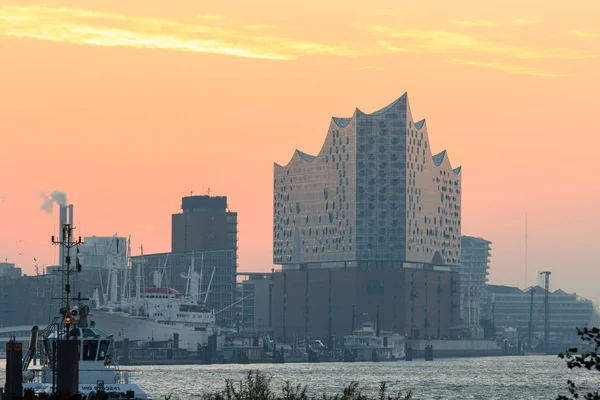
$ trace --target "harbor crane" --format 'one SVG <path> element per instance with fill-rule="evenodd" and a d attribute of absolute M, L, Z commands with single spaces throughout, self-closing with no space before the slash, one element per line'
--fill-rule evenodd
<path fill-rule="evenodd" d="M 544 314 L 545 312 L 544 321 L 544 342 L 545 350 L 546 354 L 549 354 L 549 327 L 550 329 L 549 320 L 549 282 L 551 271 L 541 271 L 539 275 L 544 275 L 544 287 L 545 291 L 544 296 Z"/>

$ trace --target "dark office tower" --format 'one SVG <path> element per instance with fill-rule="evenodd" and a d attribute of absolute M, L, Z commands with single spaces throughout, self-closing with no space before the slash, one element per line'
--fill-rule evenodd
<path fill-rule="evenodd" d="M 228 211 L 226 196 L 213 196 L 204 195 L 200 196 L 182 197 L 182 213 L 172 215 L 172 252 L 179 252 L 195 250 L 203 251 L 226 250 L 237 250 L 237 213 Z"/>

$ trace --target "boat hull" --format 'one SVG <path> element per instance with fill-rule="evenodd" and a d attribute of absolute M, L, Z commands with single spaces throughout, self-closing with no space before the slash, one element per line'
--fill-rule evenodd
<path fill-rule="evenodd" d="M 148 399 L 146 394 L 137 384 L 105 384 L 104 389 L 105 393 L 121 393 L 125 394 L 129 391 L 134 391 L 134 399 Z M 52 392 L 52 384 L 48 383 L 23 383 L 23 390 L 32 390 L 37 394 L 45 393 L 50 395 Z M 97 392 L 96 385 L 94 384 L 83 384 L 79 383 L 79 392 L 87 397 L 92 392 Z"/>
<path fill-rule="evenodd" d="M 149 342 L 154 341 L 166 341 L 174 339 L 174 334 L 179 334 L 179 348 L 183 348 L 195 350 L 199 344 L 202 346 L 208 344 L 208 338 L 214 332 L 204 331 L 198 331 L 191 327 L 180 324 L 169 325 L 146 319 L 132 317 L 123 313 L 114 313 L 99 311 L 93 311 L 91 318 L 101 330 L 114 335 L 114 341 L 118 342 L 124 340 Z"/>

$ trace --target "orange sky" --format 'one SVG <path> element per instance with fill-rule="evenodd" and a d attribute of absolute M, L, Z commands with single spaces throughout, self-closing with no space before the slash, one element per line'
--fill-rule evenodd
<path fill-rule="evenodd" d="M 534 282 L 536 269 L 552 270 L 552 284 L 600 300 L 598 248 L 600 241 L 600 183 L 598 161 L 600 106 L 600 1 L 572 0 L 568 4 L 535 0 L 387 1 L 296 0 L 146 1 L 86 0 L 46 1 L 44 5 L 8 0 L 0 9 L 0 252 L 31 274 L 34 256 L 44 264 L 53 264 L 55 251 L 49 241 L 57 224 L 57 208 L 51 216 L 40 211 L 41 191 L 64 190 L 74 207 L 80 235 L 132 235 L 135 255 L 141 243 L 147 252 L 170 251 L 170 215 L 179 210 L 182 195 L 207 191 L 228 196 L 231 209 L 239 212 L 240 270 L 266 270 L 272 268 L 272 162 L 287 163 L 296 147 L 313 154 L 319 151 L 331 116 L 351 116 L 355 106 L 366 112 L 375 111 L 408 91 L 414 118 L 426 118 L 434 152 L 447 148 L 453 166 L 463 165 L 463 234 L 487 237 L 493 244 L 491 283 L 523 284 L 525 211 L 529 214 L 529 282 Z"/>

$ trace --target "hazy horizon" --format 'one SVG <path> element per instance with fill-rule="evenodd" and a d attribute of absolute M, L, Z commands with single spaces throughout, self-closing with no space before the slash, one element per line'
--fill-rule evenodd
<path fill-rule="evenodd" d="M 230 209 L 239 213 L 239 271 L 269 271 L 272 267 L 273 163 L 286 164 L 296 149 L 315 155 L 323 143 L 331 117 L 350 117 L 356 108 L 371 113 L 408 92 L 414 119 L 426 118 L 433 153 L 447 149 L 453 167 L 462 166 L 462 235 L 479 236 L 492 242 L 490 283 L 525 286 L 525 213 L 528 217 L 528 285 L 537 284 L 537 270 L 552 270 L 551 286 L 600 301 L 598 258 L 594 253 L 600 239 L 599 184 L 595 155 L 599 143 L 600 33 L 595 16 L 600 15 L 600 2 L 577 0 L 567 7 L 558 3 L 465 0 L 449 3 L 428 1 L 417 3 L 376 0 L 371 2 L 311 1 L 277 4 L 264 0 L 247 4 L 240 0 L 206 4 L 186 0 L 171 2 L 45 0 L 44 5 L 32 6 L 21 0 L 0 5 L 0 51 L 11 58 L 0 65 L 0 227 L 0 259 L 15 263 L 27 274 L 34 273 L 34 256 L 40 265 L 54 265 L 56 249 L 49 241 L 58 228 L 58 206 L 50 214 L 46 196 L 55 190 L 64 191 L 73 207 L 78 236 L 132 235 L 132 253 L 154 253 L 171 251 L 171 214 L 180 212 L 181 197 L 191 194 L 227 195 Z"/>

